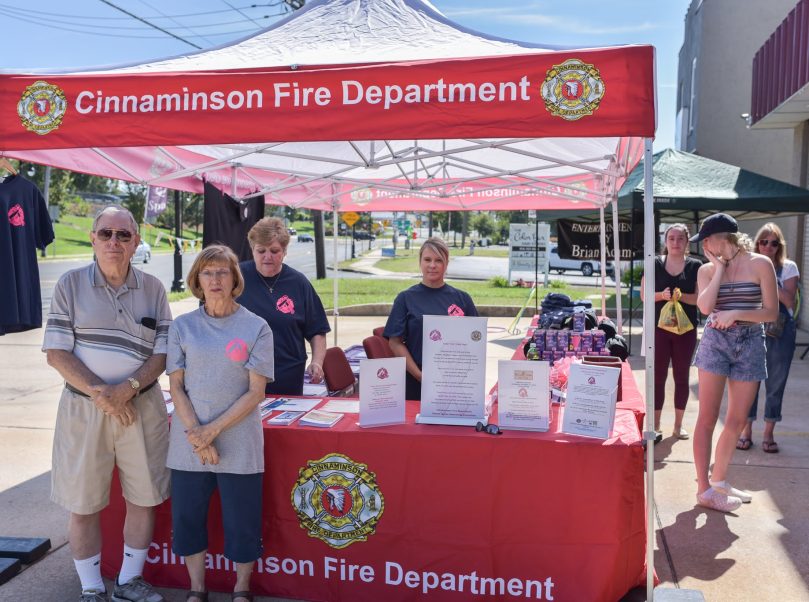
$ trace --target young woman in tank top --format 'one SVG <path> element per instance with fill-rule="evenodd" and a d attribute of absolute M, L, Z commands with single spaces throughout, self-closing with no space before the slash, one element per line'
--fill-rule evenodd
<path fill-rule="evenodd" d="M 750 494 L 732 487 L 727 480 L 727 470 L 757 391 L 759 381 L 766 378 L 766 354 L 763 323 L 775 320 L 778 312 L 778 301 L 775 271 L 769 258 L 752 252 L 752 243 L 746 235 L 738 233 L 738 225 L 732 217 L 719 213 L 705 219 L 692 242 L 702 241 L 704 253 L 710 261 L 701 267 L 698 273 L 698 291 L 697 306 L 708 318 L 694 361 L 699 370 L 699 411 L 693 438 L 693 451 L 698 483 L 697 500 L 700 505 L 726 512 L 736 511 L 743 502 L 752 501 Z M 723 430 L 717 442 L 712 473 L 709 477 L 713 433 L 717 422 L 726 383 L 728 388 L 728 402 Z"/>

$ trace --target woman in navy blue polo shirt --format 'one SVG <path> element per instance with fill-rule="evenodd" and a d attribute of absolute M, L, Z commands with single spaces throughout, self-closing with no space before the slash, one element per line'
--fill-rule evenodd
<path fill-rule="evenodd" d="M 398 294 L 395 300 L 384 331 L 384 336 L 389 338 L 390 347 L 395 355 L 406 358 L 406 398 L 410 400 L 421 400 L 423 315 L 477 316 L 478 312 L 470 296 L 465 292 L 446 284 L 444 280 L 449 260 L 449 249 L 444 241 L 435 237 L 428 239 L 422 244 L 419 255 L 422 282 Z"/>
<path fill-rule="evenodd" d="M 246 308 L 266 320 L 273 333 L 275 360 L 275 380 L 266 386 L 266 395 L 303 395 L 304 372 L 308 370 L 312 383 L 320 383 L 323 379 L 323 362 L 326 350 L 326 335 L 330 329 L 322 303 L 314 288 L 305 275 L 283 263 L 291 237 L 280 218 L 262 218 L 248 232 L 248 240 L 253 253 L 253 259 L 241 263 L 240 268 L 244 277 L 245 289 L 237 301 Z M 309 342 L 312 352 L 311 362 L 306 366 L 307 357 L 305 341 Z"/>

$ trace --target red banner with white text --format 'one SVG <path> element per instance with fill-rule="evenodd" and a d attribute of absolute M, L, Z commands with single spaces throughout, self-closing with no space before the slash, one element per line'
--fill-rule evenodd
<path fill-rule="evenodd" d="M 240 71 L 159 73 L 155 74 L 4 75 L 0 77 L 0 150 L 304 141 L 398 139 L 653 136 L 655 127 L 654 49 L 650 45 L 607 49 L 347 66 L 282 68 Z"/>

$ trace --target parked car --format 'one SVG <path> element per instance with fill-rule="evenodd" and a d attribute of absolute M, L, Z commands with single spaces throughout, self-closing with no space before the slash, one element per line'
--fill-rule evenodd
<path fill-rule="evenodd" d="M 287 230 L 290 235 L 296 235 L 297 233 L 296 229 L 292 227 L 289 227 Z"/>
<path fill-rule="evenodd" d="M 353 236 L 355 240 L 369 240 L 373 241 L 376 240 L 376 236 L 366 231 L 360 230 L 355 231 Z"/>
<path fill-rule="evenodd" d="M 133 256 L 131 261 L 134 263 L 140 263 L 147 264 L 151 259 L 151 246 L 144 240 L 142 238 Z"/>
<path fill-rule="evenodd" d="M 558 254 L 558 246 L 552 246 L 549 255 L 549 270 L 561 274 L 568 270 L 575 271 L 581 271 L 584 276 L 599 275 L 601 270 L 600 262 L 596 260 L 586 259 L 561 259 Z M 614 275 L 614 265 L 610 262 L 606 262 L 606 273 L 611 279 Z"/>
<path fill-rule="evenodd" d="M 310 234 L 304 233 L 302 233 L 297 235 L 297 241 L 300 242 L 314 242 L 314 238 Z"/>

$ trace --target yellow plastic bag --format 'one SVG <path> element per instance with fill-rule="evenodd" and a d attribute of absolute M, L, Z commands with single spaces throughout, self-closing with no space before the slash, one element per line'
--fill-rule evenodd
<path fill-rule="evenodd" d="M 662 329 L 679 335 L 687 333 L 694 328 L 679 301 L 682 292 L 677 288 L 675 288 L 673 297 L 662 307 L 658 323 L 658 327 Z"/>

